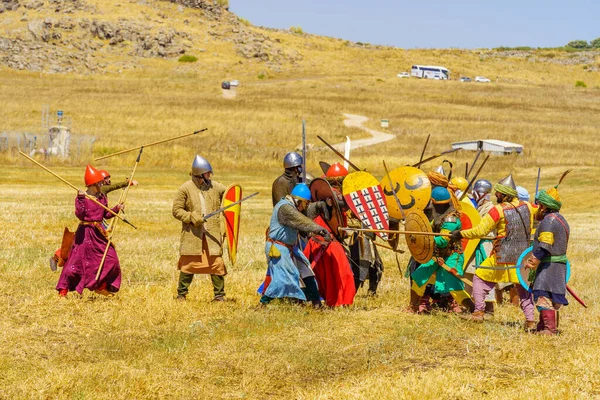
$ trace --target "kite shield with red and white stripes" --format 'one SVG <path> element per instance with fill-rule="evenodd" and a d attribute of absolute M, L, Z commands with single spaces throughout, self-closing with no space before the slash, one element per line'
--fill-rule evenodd
<path fill-rule="evenodd" d="M 362 171 L 358 171 L 350 174 L 345 177 L 342 190 L 344 198 L 348 206 L 367 229 L 385 230 L 389 230 L 389 219 L 386 200 L 383 190 L 378 181 L 375 177 L 367 172 Z M 389 237 L 384 233 L 376 233 L 383 239 L 387 241 Z"/>

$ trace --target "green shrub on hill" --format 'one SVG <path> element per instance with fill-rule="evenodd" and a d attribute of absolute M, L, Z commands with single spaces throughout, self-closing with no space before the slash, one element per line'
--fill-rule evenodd
<path fill-rule="evenodd" d="M 600 48 L 600 37 L 595 39 L 591 41 L 590 40 L 590 44 L 592 48 Z"/>
<path fill-rule="evenodd" d="M 300 35 L 304 34 L 304 33 L 303 29 L 299 26 L 291 26 L 289 30 L 291 33 Z"/>
<path fill-rule="evenodd" d="M 184 62 L 188 63 L 195 62 L 199 59 L 198 58 L 192 55 L 189 55 L 185 54 L 187 55 L 183 55 L 177 60 L 180 62 Z"/>
<path fill-rule="evenodd" d="M 585 88 L 588 86 L 584 83 L 586 82 L 580 81 L 576 81 L 576 82 L 575 86 L 577 87 L 581 87 Z"/>
<path fill-rule="evenodd" d="M 567 45 L 567 47 L 569 47 L 577 49 L 585 49 L 590 48 L 590 44 L 585 40 L 572 40 L 574 41 L 570 41 Z"/>

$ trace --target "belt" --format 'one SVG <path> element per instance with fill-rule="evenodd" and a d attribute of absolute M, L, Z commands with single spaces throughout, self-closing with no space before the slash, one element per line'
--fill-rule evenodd
<path fill-rule="evenodd" d="M 106 229 L 101 221 L 80 221 L 80 225 L 89 226 L 94 226 L 108 241 L 108 233 Z"/>
<path fill-rule="evenodd" d="M 271 238 L 270 238 L 265 239 L 269 242 L 276 244 L 278 244 L 286 247 L 292 251 L 294 246 Z"/>
<path fill-rule="evenodd" d="M 540 261 L 543 263 L 561 263 L 565 264 L 569 261 L 565 253 L 564 255 L 553 255 L 545 257 Z"/>

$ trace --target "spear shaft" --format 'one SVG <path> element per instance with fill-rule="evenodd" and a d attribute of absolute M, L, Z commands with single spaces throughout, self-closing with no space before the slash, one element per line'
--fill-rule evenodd
<path fill-rule="evenodd" d="M 461 149 L 459 148 L 455 148 L 457 149 L 450 149 L 438 154 L 436 154 L 418 162 L 418 163 L 412 165 L 412 167 L 418 167 L 423 164 L 427 162 L 431 161 L 443 155 L 452 153 L 457 151 Z"/>
<path fill-rule="evenodd" d="M 317 138 L 320 140 L 328 147 L 337 155 L 343 160 L 347 162 L 351 167 L 357 171 L 361 171 L 361 169 L 359 168 L 353 163 L 349 160 L 331 145 L 320 136 L 317 135 Z"/>
<path fill-rule="evenodd" d="M 19 150 L 19 154 L 28 159 L 57 178 L 72 188 L 79 192 L 81 190 L 63 178 L 43 165 Z M 116 213 L 111 209 L 99 202 L 95 197 L 88 194 L 84 192 L 85 197 L 86 197 L 95 203 L 114 216 L 120 219 L 134 228 L 137 229 L 133 224 L 126 219 L 121 216 L 117 213 Z"/>
<path fill-rule="evenodd" d="M 112 238 L 116 229 L 118 220 L 112 220 L 111 223 L 109 231 L 110 231 L 107 243 L 96 275 L 94 280 L 98 281 L 105 262 L 109 247 L 112 243 Z M 143 147 L 141 147 L 137 158 L 131 174 L 128 181 L 128 185 L 121 193 L 119 200 L 119 204 L 124 204 L 126 200 L 132 181 L 141 157 L 143 151 Z"/>
<path fill-rule="evenodd" d="M 163 143 L 174 140 L 183 138 L 197 134 L 208 130 L 208 128 L 204 128 L 195 132 L 191 133 L 173 137 L 166 139 L 146 144 L 132 148 L 107 155 L 94 159 L 97 161 L 114 156 L 126 153 L 132 151 L 140 149 L 144 147 L 149 147 L 154 145 Z"/>

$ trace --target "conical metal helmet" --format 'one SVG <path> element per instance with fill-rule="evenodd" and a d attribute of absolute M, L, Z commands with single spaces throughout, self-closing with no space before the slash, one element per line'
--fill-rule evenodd
<path fill-rule="evenodd" d="M 203 175 L 204 173 L 213 171 L 211 166 L 209 162 L 204 158 L 199 155 L 196 155 L 194 160 L 192 164 L 192 175 L 197 176 Z"/>
<path fill-rule="evenodd" d="M 443 175 L 446 176 L 445 170 L 444 169 L 442 165 L 438 166 L 434 171 L 435 172 Z"/>
<path fill-rule="evenodd" d="M 503 185 L 515 190 L 516 192 L 516 185 L 513 179 L 512 174 L 509 175 L 498 182 L 498 184 Z"/>

